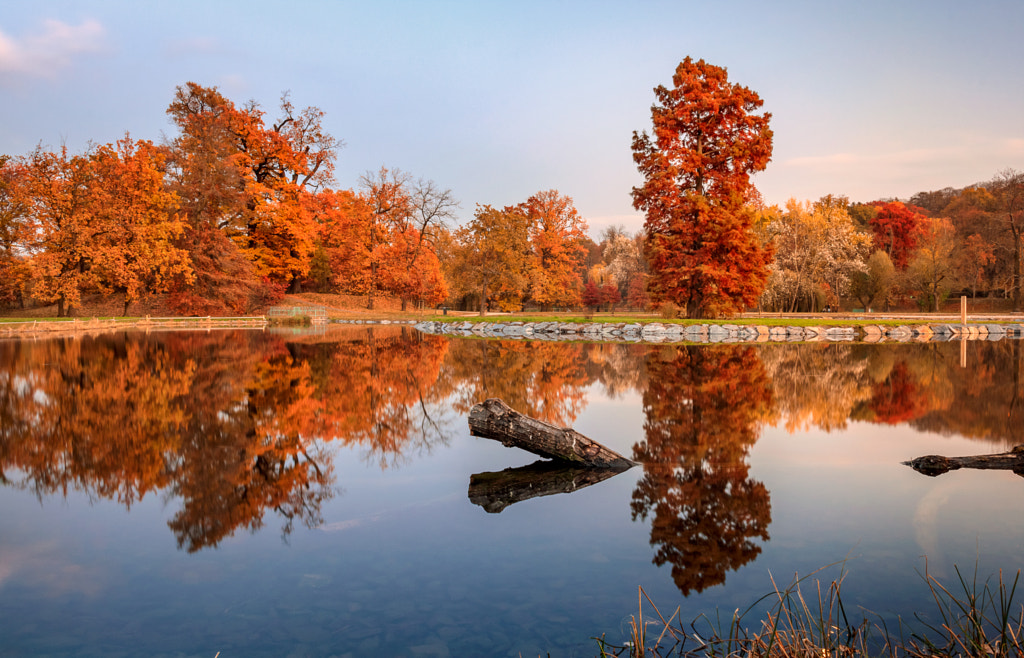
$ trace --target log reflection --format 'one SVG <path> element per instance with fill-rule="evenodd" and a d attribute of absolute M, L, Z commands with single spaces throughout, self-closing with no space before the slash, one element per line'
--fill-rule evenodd
<path fill-rule="evenodd" d="M 627 470 L 629 466 L 599 468 L 576 466 L 563 461 L 539 460 L 527 466 L 506 469 L 500 472 L 483 472 L 471 476 L 468 495 L 471 502 L 482 507 L 489 513 L 498 513 L 514 503 L 538 497 L 573 492 L 603 481 Z"/>

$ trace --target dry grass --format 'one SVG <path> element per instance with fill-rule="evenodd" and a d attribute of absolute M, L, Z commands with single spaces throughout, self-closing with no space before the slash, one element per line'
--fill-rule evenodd
<path fill-rule="evenodd" d="M 795 579 L 788 587 L 780 588 L 773 582 L 773 591 L 750 606 L 745 612 L 736 611 L 725 622 L 702 615 L 686 626 L 678 619 L 679 608 L 666 619 L 640 587 L 637 615 L 631 618 L 627 640 L 619 647 L 597 637 L 601 657 L 626 656 L 633 658 L 679 656 L 689 658 L 838 658 L 867 656 L 921 658 L 964 656 L 989 656 L 1001 658 L 1024 656 L 1024 607 L 1014 602 L 1020 571 L 1008 584 L 1000 571 L 996 581 L 978 582 L 977 575 L 967 580 L 957 568 L 958 590 L 951 590 L 926 571 L 922 576 L 939 610 L 936 622 L 927 622 L 918 614 L 914 623 L 899 620 L 897 629 L 889 629 L 883 621 L 872 622 L 867 614 L 855 621 L 849 618 L 840 596 L 844 574 L 825 584 L 814 575 Z M 751 627 L 746 618 L 767 604 L 767 611 Z"/>

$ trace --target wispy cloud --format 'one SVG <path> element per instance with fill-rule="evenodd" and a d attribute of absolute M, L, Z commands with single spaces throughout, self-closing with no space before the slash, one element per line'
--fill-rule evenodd
<path fill-rule="evenodd" d="M 961 149 L 951 148 L 920 148 L 897 151 L 872 153 L 857 153 L 843 152 L 817 156 L 810 156 L 791 158 L 780 163 L 783 166 L 799 168 L 812 168 L 834 166 L 874 166 L 882 164 L 891 165 L 911 165 L 939 161 L 958 156 Z"/>
<path fill-rule="evenodd" d="M 103 51 L 105 40 L 105 30 L 97 20 L 86 20 L 76 26 L 55 20 L 45 20 L 40 31 L 17 38 L 0 31 L 0 73 L 42 77 L 52 77 L 72 64 L 79 55 Z"/>

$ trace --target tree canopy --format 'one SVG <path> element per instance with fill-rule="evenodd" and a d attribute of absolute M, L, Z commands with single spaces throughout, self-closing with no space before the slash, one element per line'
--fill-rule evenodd
<path fill-rule="evenodd" d="M 654 89 L 657 103 L 651 108 L 653 135 L 633 132 L 633 158 L 645 182 L 632 190 L 634 207 L 646 213 L 646 250 L 652 274 L 650 288 L 655 301 L 670 301 L 685 309 L 687 317 L 704 317 L 733 313 L 753 305 L 766 285 L 771 249 L 759 243 L 752 232 L 752 211 L 744 204 L 756 195 L 749 176 L 765 168 L 773 152 L 769 113 L 757 113 L 764 103 L 754 91 L 728 81 L 726 69 L 687 58 L 676 68 L 671 89 L 662 85 Z"/>

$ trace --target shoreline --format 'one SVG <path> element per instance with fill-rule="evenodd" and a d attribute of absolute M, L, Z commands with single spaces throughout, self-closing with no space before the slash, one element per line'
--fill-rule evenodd
<path fill-rule="evenodd" d="M 414 324 L 415 329 L 431 334 L 513 339 L 558 340 L 580 340 L 657 343 L 674 342 L 703 343 L 832 342 L 942 342 L 946 341 L 1024 339 L 1024 324 L 969 323 L 965 325 L 948 323 L 919 324 L 890 326 L 882 325 L 822 326 L 724 324 L 622 323 L 508 322 L 466 321 L 460 322 L 422 321 Z"/>
<path fill-rule="evenodd" d="M 328 319 L 327 324 L 356 325 L 407 325 L 427 334 L 500 339 L 524 340 L 713 344 L 718 343 L 845 342 L 933 342 L 983 340 L 990 341 L 1024 339 L 1024 323 L 970 322 L 964 325 L 952 322 L 915 323 L 918 318 L 900 317 L 914 324 L 888 325 L 865 324 L 806 326 L 798 324 L 745 324 L 740 320 L 686 324 L 657 322 L 614 322 L 514 321 L 495 317 L 485 320 L 349 319 Z M 98 334 L 129 329 L 154 331 L 233 329 L 267 329 L 275 326 L 266 316 L 226 317 L 202 317 L 55 319 L 0 322 L 0 337 L 49 337 Z M 805 322 L 807 317 L 779 318 Z M 890 316 L 883 319 L 890 321 L 897 319 Z"/>

